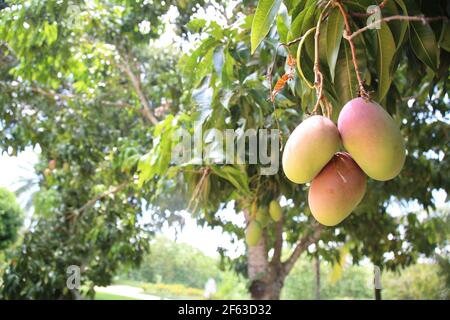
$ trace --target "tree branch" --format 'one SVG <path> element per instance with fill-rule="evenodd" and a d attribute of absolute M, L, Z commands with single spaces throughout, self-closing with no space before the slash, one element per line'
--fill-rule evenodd
<path fill-rule="evenodd" d="M 281 260 L 283 237 L 282 230 L 283 232 L 283 219 L 281 219 L 276 223 L 275 230 L 275 236 L 274 253 L 272 258 L 271 263 L 276 264 L 278 264 Z"/>
<path fill-rule="evenodd" d="M 139 76 L 136 76 L 132 70 L 128 61 L 128 59 L 124 59 L 122 56 L 123 64 L 119 63 L 117 64 L 119 68 L 126 74 L 136 92 L 143 107 L 143 114 L 154 126 L 159 122 L 153 113 L 150 104 L 143 91 L 142 84 Z"/>
<path fill-rule="evenodd" d="M 382 22 L 387 22 L 397 20 L 415 21 L 419 21 L 425 24 L 426 23 L 431 21 L 442 20 L 448 20 L 448 18 L 444 16 L 427 17 L 421 16 L 409 16 L 393 15 L 395 16 L 391 16 L 377 20 L 356 31 L 352 33 L 348 31 L 347 30 L 347 34 L 344 34 L 344 38 L 350 41 L 358 35 L 370 29 L 372 29 Z"/>
<path fill-rule="evenodd" d="M 50 98 L 54 100 L 69 100 L 74 98 L 74 96 L 72 95 L 59 94 L 54 92 L 45 90 L 41 88 L 32 86 L 34 87 L 31 87 L 31 91 Z"/>
<path fill-rule="evenodd" d="M 84 212 L 91 207 L 98 201 L 101 200 L 106 197 L 119 192 L 129 185 L 129 181 L 126 181 L 116 186 L 109 189 L 109 190 L 102 193 L 91 199 L 78 209 L 74 210 L 71 215 L 69 215 L 68 219 L 75 219 L 81 217 Z"/>
<path fill-rule="evenodd" d="M 306 250 L 308 246 L 317 241 L 320 237 L 322 229 L 322 226 L 319 224 L 317 224 L 314 229 L 314 231 L 312 235 L 308 235 L 300 239 L 291 255 L 283 264 L 283 271 L 286 275 L 287 274 L 291 271 L 296 262 L 302 253 Z"/>
<path fill-rule="evenodd" d="M 76 98 L 80 98 L 75 95 L 69 94 L 60 94 L 52 91 L 48 91 L 44 89 L 37 87 L 31 87 L 31 91 L 47 97 L 54 100 L 59 100 L 64 101 L 71 100 Z M 126 108 L 135 109 L 135 106 L 132 105 L 126 102 L 120 101 L 121 100 L 114 102 L 105 100 L 101 100 L 97 103 L 104 105 L 120 108 Z M 143 113 L 142 110 L 137 110 L 138 112 Z"/>

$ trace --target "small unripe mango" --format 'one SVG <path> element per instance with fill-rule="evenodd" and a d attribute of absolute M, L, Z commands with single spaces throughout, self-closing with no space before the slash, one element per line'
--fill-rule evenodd
<path fill-rule="evenodd" d="M 252 220 L 248 225 L 246 231 L 246 241 L 248 246 L 256 246 L 259 242 L 261 238 L 262 234 L 262 229 L 258 221 Z"/>
<path fill-rule="evenodd" d="M 398 127 L 392 118 L 379 104 L 360 98 L 355 98 L 348 102 L 341 111 L 338 120 L 338 128 L 345 148 L 363 171 L 370 177 L 376 180 L 384 181 L 392 179 L 400 173 L 405 161 L 405 146 L 403 138 Z"/>
<path fill-rule="evenodd" d="M 271 217 L 275 222 L 279 221 L 282 217 L 282 209 L 278 201 L 274 200 L 272 200 L 269 205 L 269 213 Z"/>
<path fill-rule="evenodd" d="M 342 221 L 353 211 L 363 198 L 366 190 L 366 177 L 364 173 L 348 153 L 338 152 L 332 159 L 312 181 L 309 191 L 308 198 L 309 206 L 312 214 L 317 221 L 326 226 L 332 226 L 336 225 Z"/>
<path fill-rule="evenodd" d="M 253 217 L 255 217 L 257 212 L 257 208 L 258 209 L 256 201 L 253 201 L 251 206 L 251 210 L 250 215 Z"/>
<path fill-rule="evenodd" d="M 340 138 L 338 129 L 330 119 L 319 115 L 315 115 L 308 118 L 297 126 L 290 136 L 284 148 L 282 159 L 282 165 L 284 172 L 288 179 L 295 183 L 306 183 L 312 180 L 330 160 L 338 150 L 340 145 Z"/>
<path fill-rule="evenodd" d="M 257 220 L 260 224 L 260 226 L 264 228 L 268 224 L 269 220 L 269 215 L 267 207 L 263 206 L 262 206 L 258 208 L 256 215 L 256 222 Z"/>

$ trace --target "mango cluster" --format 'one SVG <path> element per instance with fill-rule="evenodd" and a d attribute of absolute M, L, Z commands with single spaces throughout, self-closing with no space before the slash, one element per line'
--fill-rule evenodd
<path fill-rule="evenodd" d="M 256 202 L 257 201 L 253 202 L 251 211 L 250 216 L 249 223 L 246 229 L 246 241 L 249 246 L 256 246 L 259 242 L 262 236 L 263 230 L 272 221 L 277 222 L 282 219 L 282 208 L 277 200 L 272 200 L 268 206 L 262 205 L 258 206 Z"/>
<path fill-rule="evenodd" d="M 392 179 L 399 174 L 404 164 L 406 152 L 404 141 L 397 125 L 389 114 L 377 103 L 363 98 L 355 98 L 348 102 L 340 112 L 337 126 L 329 119 L 321 115 L 312 116 L 301 123 L 291 134 L 284 148 L 282 160 L 282 167 L 288 179 L 295 183 L 300 184 L 311 182 L 308 197 L 308 201 L 311 212 L 317 221 L 326 226 L 333 226 L 338 224 L 342 221 L 353 211 L 363 198 L 366 190 L 366 175 L 374 180 L 385 181 Z M 340 151 L 343 147 L 345 151 Z"/>

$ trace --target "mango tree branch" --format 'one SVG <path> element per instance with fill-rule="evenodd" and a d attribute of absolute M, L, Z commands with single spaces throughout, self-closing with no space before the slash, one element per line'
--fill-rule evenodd
<path fill-rule="evenodd" d="M 31 91 L 38 94 L 46 97 L 53 100 L 57 100 L 64 101 L 76 99 L 81 99 L 81 97 L 71 94 L 62 94 L 54 92 L 53 91 L 44 89 L 39 87 L 33 86 L 32 88 L 31 86 Z M 117 101 L 99 100 L 98 103 L 102 105 L 119 108 L 127 108 L 134 109 L 136 108 L 132 105 L 126 102 L 121 101 Z M 139 110 L 140 113 L 142 113 L 142 110 Z"/>
<path fill-rule="evenodd" d="M 283 219 L 281 219 L 276 223 L 275 230 L 275 236 L 274 253 L 271 262 L 272 263 L 278 264 L 281 260 L 283 237 L 282 232 L 283 234 Z"/>
<path fill-rule="evenodd" d="M 314 243 L 319 240 L 321 234 L 322 228 L 321 224 L 316 224 L 314 231 L 312 235 L 308 235 L 299 240 L 294 250 L 291 255 L 283 264 L 283 271 L 286 275 L 287 274 L 291 271 L 295 264 L 295 263 L 303 252 L 308 248 L 308 246 Z"/>
<path fill-rule="evenodd" d="M 152 112 L 150 104 L 145 95 L 143 91 L 142 84 L 139 77 L 135 75 L 130 66 L 127 60 L 123 59 L 124 63 L 119 63 L 118 66 L 127 76 L 136 92 L 141 103 L 143 107 L 142 111 L 144 116 L 154 125 L 159 124 L 157 119 Z"/>
<path fill-rule="evenodd" d="M 74 210 L 72 214 L 70 216 L 69 214 L 69 219 L 73 218 L 75 219 L 80 217 L 85 211 L 93 206 L 97 201 L 101 200 L 106 197 L 112 195 L 121 191 L 126 187 L 128 186 L 130 182 L 126 181 L 114 187 L 111 187 L 109 190 L 102 193 L 91 199 L 78 209 Z"/>
<path fill-rule="evenodd" d="M 387 22 L 396 20 L 417 21 L 421 22 L 425 24 L 428 22 L 432 21 L 441 20 L 448 20 L 448 18 L 444 16 L 427 17 L 421 16 L 409 16 L 393 15 L 395 16 L 391 16 L 377 20 L 356 31 L 352 33 L 351 32 L 347 32 L 347 34 L 344 34 L 344 38 L 350 41 L 360 34 L 370 29 L 372 29 L 378 25 L 383 22 Z"/>

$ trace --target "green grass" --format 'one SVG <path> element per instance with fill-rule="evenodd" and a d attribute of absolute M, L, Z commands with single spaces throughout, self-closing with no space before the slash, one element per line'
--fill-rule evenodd
<path fill-rule="evenodd" d="M 124 296 L 117 295 L 108 293 L 100 292 L 96 292 L 95 299 L 96 300 L 138 300 L 136 299 Z"/>

